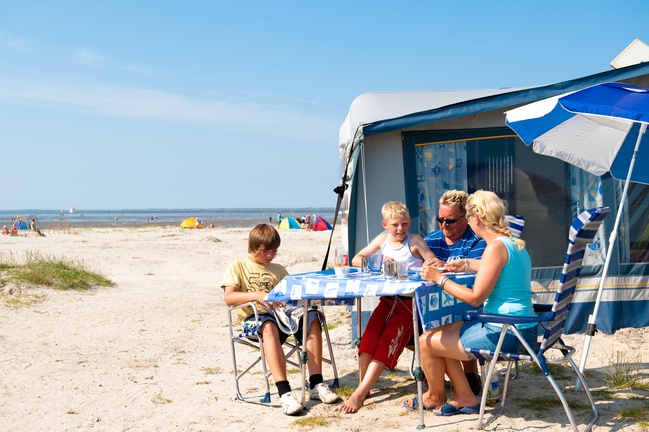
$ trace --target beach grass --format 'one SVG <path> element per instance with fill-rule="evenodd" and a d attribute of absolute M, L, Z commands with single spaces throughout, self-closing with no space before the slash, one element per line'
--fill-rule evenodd
<path fill-rule="evenodd" d="M 623 352 L 617 351 L 615 356 L 608 359 L 609 365 L 606 371 L 606 376 L 605 380 L 607 387 L 613 390 L 638 390 L 649 391 L 649 384 L 640 380 L 639 375 L 639 368 L 637 365 L 641 364 L 641 360 L 640 356 L 632 357 Z"/>
<path fill-rule="evenodd" d="M 90 271 L 84 261 L 61 257 L 47 256 L 38 252 L 26 251 L 24 259 L 19 262 L 14 255 L 0 255 L 0 281 L 7 283 L 12 282 L 22 284 L 38 286 L 45 286 L 60 290 L 86 291 L 98 286 L 107 287 L 114 286 L 113 282 L 101 274 Z"/>

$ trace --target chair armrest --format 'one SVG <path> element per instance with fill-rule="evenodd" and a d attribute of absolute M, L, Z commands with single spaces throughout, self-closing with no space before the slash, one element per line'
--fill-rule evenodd
<path fill-rule="evenodd" d="M 227 306 L 228 310 L 230 311 L 238 309 L 245 307 L 252 307 L 255 312 L 256 317 L 258 315 L 257 310 L 257 306 L 256 308 L 255 302 L 245 302 L 247 303 L 238 304 L 240 305 Z"/>
<path fill-rule="evenodd" d="M 551 312 L 553 304 L 533 304 L 534 311 L 538 313 L 539 312 Z"/>
<path fill-rule="evenodd" d="M 468 321 L 475 321 L 492 323 L 509 324 L 537 323 L 550 321 L 552 318 L 548 316 L 513 316 L 494 314 L 487 314 L 479 312 L 469 312 L 464 315 L 464 319 Z"/>

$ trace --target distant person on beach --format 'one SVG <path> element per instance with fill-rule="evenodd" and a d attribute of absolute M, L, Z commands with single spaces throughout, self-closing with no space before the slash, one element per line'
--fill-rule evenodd
<path fill-rule="evenodd" d="M 289 335 L 280 330 L 274 314 L 266 312 L 279 304 L 268 304 L 263 298 L 289 273 L 283 266 L 272 262 L 276 255 L 281 242 L 280 234 L 272 225 L 258 224 L 250 231 L 248 242 L 248 257 L 231 263 L 226 270 L 221 286 L 224 291 L 224 300 L 227 306 L 236 306 L 248 302 L 256 302 L 261 323 L 261 337 L 264 354 L 276 386 L 283 410 L 286 415 L 293 415 L 301 412 L 304 408 L 295 396 L 287 379 L 286 361 L 282 347 Z M 334 403 L 340 400 L 339 396 L 329 389 L 322 376 L 322 346 L 321 323 L 316 311 L 308 311 L 308 335 L 306 343 L 308 358 L 307 363 L 309 374 L 309 396 L 312 401 L 316 399 L 328 404 Z M 255 318 L 253 308 L 247 307 L 238 309 L 239 318 L 243 321 Z M 299 330 L 293 336 L 300 340 L 302 335 L 302 319 Z"/>
<path fill-rule="evenodd" d="M 6 225 L 4 225 L 3 228 L 2 234 L 4 235 L 8 235 L 9 233 L 9 231 Z"/>
<path fill-rule="evenodd" d="M 39 226 L 34 217 L 31 220 L 30 226 L 32 230 L 36 232 L 39 236 L 44 236 L 44 235 L 41 231 Z"/>
<path fill-rule="evenodd" d="M 378 304 L 372 313 L 364 331 L 359 348 L 359 368 L 360 384 L 350 397 L 341 405 L 341 412 L 356 413 L 364 403 L 372 388 L 386 367 L 393 369 L 405 347 L 413 337 L 412 297 L 403 296 L 381 296 Z M 385 230 L 371 241 L 368 245 L 357 253 L 352 260 L 353 266 L 360 266 L 362 258 L 378 252 L 382 253 L 385 261 L 408 261 L 408 267 L 421 267 L 424 262 L 437 259 L 419 234 L 409 234 L 411 219 L 407 207 L 401 202 L 389 202 L 384 204 L 381 211 L 383 219 L 381 224 Z"/>
<path fill-rule="evenodd" d="M 279 226 L 281 222 L 282 218 L 281 211 L 278 211 L 277 218 L 277 225 Z"/>

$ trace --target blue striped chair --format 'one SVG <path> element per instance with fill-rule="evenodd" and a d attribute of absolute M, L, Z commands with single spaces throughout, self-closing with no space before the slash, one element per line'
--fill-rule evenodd
<path fill-rule="evenodd" d="M 517 238 L 521 236 L 525 224 L 525 220 L 523 216 L 519 215 L 506 215 L 505 217 L 507 220 L 508 224 L 513 236 Z"/>
<path fill-rule="evenodd" d="M 484 423 L 484 412 L 486 403 L 488 386 L 484 386 L 481 399 L 478 429 L 481 429 L 503 413 L 505 404 L 511 366 L 516 361 L 533 361 L 538 365 L 554 389 L 563 406 L 573 430 L 578 431 L 574 417 L 563 393 L 549 371 L 547 363 L 568 363 L 577 376 L 590 402 L 593 412 L 593 417 L 585 430 L 589 431 L 598 419 L 598 413 L 593 399 L 584 377 L 572 358 L 576 348 L 564 344 L 561 337 L 566 319 L 570 309 L 577 282 L 582 266 L 582 262 L 587 244 L 592 242 L 602 221 L 610 212 L 609 207 L 600 207 L 583 211 L 574 221 L 569 232 L 569 243 L 562 272 L 554 301 L 551 305 L 534 305 L 538 315 L 533 317 L 516 317 L 478 313 L 468 313 L 465 319 L 483 322 L 500 323 L 503 327 L 500 339 L 494 351 L 465 348 L 468 357 L 491 361 L 484 382 L 489 383 L 498 361 L 507 361 L 507 367 L 501 394 L 500 410 Z M 532 348 L 520 335 L 514 324 L 538 322 L 545 329 L 539 346 Z M 526 354 L 501 352 L 500 348 L 504 337 L 509 328 L 516 335 L 525 348 Z M 561 352 L 561 358 L 546 358 L 546 353 L 550 348 Z"/>

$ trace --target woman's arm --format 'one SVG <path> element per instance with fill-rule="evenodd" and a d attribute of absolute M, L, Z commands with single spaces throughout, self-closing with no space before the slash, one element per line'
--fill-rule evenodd
<path fill-rule="evenodd" d="M 475 279 L 473 289 L 467 287 L 446 278 L 435 267 L 424 267 L 422 270 L 422 278 L 436 283 L 442 287 L 442 289 L 455 297 L 473 306 L 477 306 L 483 303 L 490 295 L 509 257 L 506 247 L 499 241 L 495 241 L 490 243 L 485 250 Z"/>

